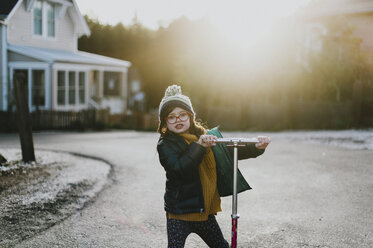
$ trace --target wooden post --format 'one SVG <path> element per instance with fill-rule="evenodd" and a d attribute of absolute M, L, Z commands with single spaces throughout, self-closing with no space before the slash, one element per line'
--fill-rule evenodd
<path fill-rule="evenodd" d="M 29 115 L 28 98 L 27 83 L 25 74 L 21 72 L 16 72 L 14 75 L 14 87 L 16 102 L 17 112 L 16 110 L 17 116 L 17 121 L 20 138 L 22 153 L 23 161 L 26 162 L 35 161 L 35 157 L 34 150 L 31 124 L 30 113 Z"/>
<path fill-rule="evenodd" d="M 1 153 L 0 155 L 0 164 L 6 163 L 7 161 L 7 160 Z"/>

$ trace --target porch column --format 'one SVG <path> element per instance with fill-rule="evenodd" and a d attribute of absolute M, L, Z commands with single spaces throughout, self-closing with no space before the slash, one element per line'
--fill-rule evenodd
<path fill-rule="evenodd" d="M 121 91 L 121 96 L 123 97 L 124 101 L 124 110 L 127 110 L 128 102 L 128 70 L 123 70 L 122 73 L 122 79 L 121 86 L 122 84 Z"/>
<path fill-rule="evenodd" d="M 0 62 L 1 60 L 0 67 L 0 110 L 7 111 L 8 103 L 8 68 L 7 49 L 7 40 L 6 36 L 7 34 L 6 30 L 7 26 L 3 25 L 0 25 Z"/>
<path fill-rule="evenodd" d="M 51 96 L 49 100 L 50 100 L 50 110 L 55 110 L 57 107 L 57 102 L 58 84 L 57 69 L 56 69 L 53 67 L 51 67 L 50 74 L 50 87 L 49 91 Z"/>
<path fill-rule="evenodd" d="M 103 93 L 104 89 L 104 72 L 103 70 L 99 70 L 98 85 L 98 90 L 97 95 L 99 99 L 102 99 L 104 95 Z"/>

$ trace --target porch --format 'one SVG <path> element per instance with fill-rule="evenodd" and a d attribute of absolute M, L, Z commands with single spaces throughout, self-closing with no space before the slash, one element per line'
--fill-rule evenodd
<path fill-rule="evenodd" d="M 82 111 L 90 108 L 99 109 L 104 109 L 109 108 L 110 114 L 119 114 L 123 113 L 127 110 L 128 86 L 127 78 L 129 62 L 98 55 L 78 51 L 74 52 L 8 45 L 8 59 L 9 81 L 7 92 L 3 92 L 3 97 L 7 97 L 8 107 L 13 108 L 14 104 L 13 91 L 13 82 L 15 73 L 23 73 L 25 77 L 28 90 L 28 99 L 31 112 L 38 110 L 69 111 Z"/>

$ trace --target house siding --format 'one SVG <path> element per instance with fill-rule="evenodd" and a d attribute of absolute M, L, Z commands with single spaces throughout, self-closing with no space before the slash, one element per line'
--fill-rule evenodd
<path fill-rule="evenodd" d="M 33 34 L 33 11 L 27 12 L 24 4 L 22 4 L 16 11 L 12 17 L 9 21 L 8 28 L 8 42 L 11 44 L 17 45 L 39 47 L 62 50 L 75 51 L 77 42 L 76 37 L 74 34 L 74 26 L 71 18 L 67 10 L 64 17 L 58 19 L 58 15 L 56 12 L 56 24 L 55 37 L 51 37 L 45 38 Z"/>

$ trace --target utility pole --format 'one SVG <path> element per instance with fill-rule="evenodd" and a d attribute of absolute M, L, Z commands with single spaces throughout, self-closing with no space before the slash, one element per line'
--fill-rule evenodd
<path fill-rule="evenodd" d="M 35 156 L 33 142 L 31 122 L 30 113 L 29 115 L 28 96 L 27 83 L 26 76 L 24 72 L 19 71 L 14 73 L 14 89 L 16 101 L 16 105 L 17 111 L 16 110 L 18 128 L 19 132 L 20 139 L 22 152 L 22 157 L 24 162 L 28 162 L 35 161 Z"/>

